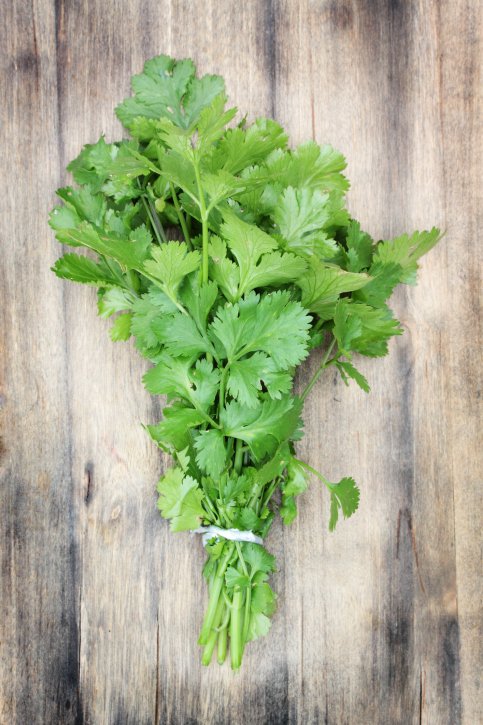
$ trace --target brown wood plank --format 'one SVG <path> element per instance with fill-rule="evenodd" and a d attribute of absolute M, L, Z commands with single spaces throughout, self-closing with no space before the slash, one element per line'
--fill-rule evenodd
<path fill-rule="evenodd" d="M 476 723 L 481 721 L 478 562 L 478 454 L 477 241 L 481 137 L 478 133 L 481 8 L 473 2 L 295 1 L 237 3 L 93 0 L 88 3 L 42 2 L 11 7 L 2 40 L 5 78 L 12 89 L 2 115 L 9 183 L 2 197 L 3 279 L 2 283 L 4 452 L 2 464 L 2 597 L 3 603 L 0 723 L 307 723 Z M 55 186 L 68 178 L 63 169 L 83 143 L 121 135 L 112 108 L 128 93 L 130 76 L 158 51 L 195 59 L 200 71 L 224 74 L 231 101 L 250 117 L 270 114 L 285 125 L 294 143 L 310 138 L 338 146 L 349 159 L 350 209 L 376 238 L 435 223 L 447 228 L 446 240 L 423 262 L 419 287 L 397 291 L 393 306 L 407 328 L 404 337 L 392 342 L 390 358 L 360 363 L 373 388 L 369 397 L 327 375 L 306 405 L 306 434 L 299 453 L 333 479 L 352 473 L 363 488 L 360 512 L 331 535 L 327 532 L 328 500 L 315 482 L 301 504 L 299 518 L 289 530 L 275 525 L 267 544 L 278 559 L 279 608 L 269 637 L 250 646 L 242 672 L 200 667 L 196 641 L 205 602 L 201 544 L 187 535 L 171 535 L 155 510 L 154 486 L 164 464 L 139 424 L 159 420 L 160 411 L 141 386 L 144 365 L 133 346 L 110 343 L 106 323 L 95 316 L 95 291 L 56 281 L 48 269 L 59 250 L 45 221 Z"/>

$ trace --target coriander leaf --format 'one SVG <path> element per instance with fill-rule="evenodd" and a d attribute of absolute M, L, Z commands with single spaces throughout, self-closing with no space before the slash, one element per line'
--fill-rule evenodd
<path fill-rule="evenodd" d="M 348 386 L 348 377 L 354 380 L 358 384 L 361 389 L 367 393 L 370 392 L 370 387 L 367 380 L 364 375 L 357 370 L 350 362 L 338 360 L 336 365 L 340 372 L 343 380 Z"/>
<path fill-rule="evenodd" d="M 213 367 L 211 362 L 201 359 L 196 362 L 194 369 L 191 369 L 191 359 L 175 358 L 164 352 L 159 356 L 157 365 L 149 370 L 143 377 L 144 384 L 148 391 L 154 394 L 165 394 L 175 397 L 180 397 L 192 403 L 196 408 L 207 411 L 213 403 L 217 393 L 220 377 L 219 371 Z"/>
<path fill-rule="evenodd" d="M 359 289 L 369 282 L 371 278 L 367 274 L 347 272 L 336 266 L 329 266 L 312 258 L 308 271 L 297 283 L 302 293 L 302 304 L 308 309 L 316 313 L 323 319 L 329 319 L 333 314 L 333 307 L 327 318 L 324 314 L 327 308 L 327 303 L 334 303 L 341 293 L 350 292 Z"/>
<path fill-rule="evenodd" d="M 148 255 L 148 249 L 144 239 L 141 243 L 134 241 L 129 241 L 111 232 L 104 232 L 95 228 L 87 222 L 82 222 L 77 228 L 57 230 L 56 236 L 58 240 L 65 244 L 76 246 L 85 246 L 104 256 L 110 257 L 130 269 L 142 269 L 143 263 Z"/>
<path fill-rule="evenodd" d="M 262 401 L 256 408 L 247 408 L 237 402 L 231 402 L 221 412 L 220 419 L 225 435 L 242 440 L 248 444 L 256 460 L 260 460 L 266 455 L 273 454 L 280 443 L 288 438 L 298 425 L 299 412 L 294 406 L 294 400 L 287 397 L 279 400 Z"/>
<path fill-rule="evenodd" d="M 203 423 L 205 419 L 202 413 L 191 407 L 187 407 L 182 404 L 176 403 L 163 409 L 163 420 L 156 424 L 147 426 L 147 430 L 153 439 L 164 448 L 166 444 L 177 450 L 182 450 L 188 446 L 190 442 L 190 431 Z"/>
<path fill-rule="evenodd" d="M 71 187 L 58 189 L 56 193 L 64 202 L 67 208 L 76 214 L 79 221 L 86 221 L 96 226 L 102 226 L 103 221 L 106 210 L 106 201 L 102 194 L 94 194 L 89 187 L 82 187 L 78 190 Z M 55 228 L 55 219 L 51 217 L 52 226 Z"/>
<path fill-rule="evenodd" d="M 158 346 L 159 342 L 155 328 L 160 318 L 173 313 L 177 309 L 172 301 L 160 290 L 153 286 L 149 292 L 144 295 L 140 299 L 136 300 L 133 306 L 133 317 L 131 325 L 131 332 L 137 339 L 137 345 L 140 350 L 144 352 Z"/>
<path fill-rule="evenodd" d="M 346 241 L 347 251 L 347 270 L 351 272 L 359 272 L 366 270 L 370 267 L 373 253 L 373 241 L 367 233 L 361 231 L 359 222 L 353 220 L 348 224 Z"/>
<path fill-rule="evenodd" d="M 121 312 L 132 309 L 135 299 L 132 293 L 127 290 L 117 287 L 113 287 L 105 291 L 101 291 L 99 294 L 98 305 L 98 314 L 102 317 L 106 318 L 117 312 Z"/>
<path fill-rule="evenodd" d="M 210 267 L 210 276 L 220 288 L 227 299 L 231 302 L 236 302 L 240 276 L 239 269 L 235 263 L 227 257 L 227 252 L 226 243 L 217 236 L 211 236 L 209 245 Z"/>
<path fill-rule="evenodd" d="M 261 382 L 268 368 L 268 364 L 269 358 L 261 352 L 257 352 L 247 358 L 233 362 L 230 366 L 227 387 L 233 397 L 237 399 L 242 404 L 252 408 L 258 406 L 258 393 L 261 389 Z"/>
<path fill-rule="evenodd" d="M 246 293 L 256 288 L 268 287 L 277 285 L 278 286 L 299 279 L 306 271 L 306 264 L 301 258 L 289 253 L 272 252 L 261 256 L 259 263 L 251 269 L 250 275 L 240 287 L 240 293 Z"/>
<path fill-rule="evenodd" d="M 393 263 L 384 263 L 376 262 L 371 267 L 369 271 L 372 279 L 362 288 L 354 293 L 353 299 L 366 303 L 374 307 L 382 307 L 404 275 L 402 268 L 399 264 Z"/>
<path fill-rule="evenodd" d="M 247 641 L 253 641 L 268 634 L 271 626 L 271 621 L 265 614 L 252 612 L 250 617 L 250 621 L 248 630 Z"/>
<path fill-rule="evenodd" d="M 251 611 L 256 614 L 263 613 L 270 617 L 275 612 L 276 604 L 275 594 L 267 582 L 261 582 L 252 588 Z"/>
<path fill-rule="evenodd" d="M 228 589 L 232 589 L 235 587 L 245 588 L 250 585 L 250 581 L 249 577 L 241 573 L 234 567 L 231 566 L 226 569 L 225 578 L 226 584 Z"/>
<path fill-rule="evenodd" d="M 273 212 L 273 219 L 277 225 L 285 249 L 304 256 L 333 257 L 337 250 L 335 242 L 328 239 L 322 230 L 329 219 L 328 194 L 322 194 L 317 190 L 307 188 L 297 189 L 290 186 L 283 191 Z"/>
<path fill-rule="evenodd" d="M 271 357 L 278 371 L 287 369 L 297 364 L 307 356 L 308 331 L 310 324 L 310 318 L 300 304 L 291 300 L 290 293 L 278 291 L 264 295 L 260 298 L 252 293 L 235 305 L 226 305 L 218 310 L 214 321 L 210 327 L 211 339 L 222 344 L 223 348 L 219 353 L 232 361 L 252 352 L 259 351 L 265 352 Z"/>
<path fill-rule="evenodd" d="M 232 174 L 236 174 L 246 167 L 259 163 L 272 151 L 277 148 L 285 148 L 287 143 L 287 137 L 281 126 L 271 119 L 260 118 L 247 128 L 238 127 L 229 130 L 221 141 L 214 155 L 213 164 L 215 168 L 222 168 Z"/>
<path fill-rule="evenodd" d="M 153 248 L 151 253 L 152 259 L 145 262 L 144 269 L 155 279 L 159 281 L 164 292 L 173 302 L 177 303 L 179 286 L 185 277 L 191 272 L 199 268 L 200 264 L 200 254 L 196 251 L 189 252 L 187 246 L 184 242 L 170 241 L 160 247 Z"/>
<path fill-rule="evenodd" d="M 198 275 L 194 274 L 187 278 L 187 282 L 180 291 L 180 297 L 183 304 L 195 321 L 198 328 L 202 333 L 206 332 L 208 317 L 218 295 L 218 289 L 216 283 L 209 281 L 204 284 L 200 284 Z"/>
<path fill-rule="evenodd" d="M 308 485 L 307 471 L 303 465 L 297 460 L 291 457 L 287 465 L 287 476 L 285 481 L 284 481 L 282 489 L 285 494 L 289 496 L 294 496 L 299 495 L 307 489 Z"/>
<path fill-rule="evenodd" d="M 357 302 L 351 302 L 346 299 L 340 299 L 336 306 L 334 321 L 334 332 L 340 351 L 346 354 L 352 350 L 371 357 L 386 355 L 388 350 L 387 341 L 392 336 L 402 334 L 402 329 L 398 321 L 392 317 L 391 311 L 386 308 L 373 308 Z"/>
<path fill-rule="evenodd" d="M 199 355 L 203 353 L 214 353 L 213 347 L 205 335 L 201 333 L 192 317 L 178 312 L 170 316 L 159 319 L 153 323 L 152 328 L 157 335 L 158 339 L 165 347 L 168 352 L 174 357 Z"/>
<path fill-rule="evenodd" d="M 275 571 L 275 557 L 268 552 L 264 547 L 258 544 L 250 543 L 243 543 L 242 546 L 243 555 L 245 562 L 249 565 L 251 579 L 258 572 L 269 573 Z"/>
<path fill-rule="evenodd" d="M 222 433 L 216 429 L 207 429 L 209 430 L 200 431 L 195 441 L 194 445 L 197 451 L 196 459 L 199 466 L 206 473 L 216 479 L 221 473 L 225 467 L 226 463 L 226 450 Z"/>
<path fill-rule="evenodd" d="M 75 254 L 65 254 L 57 260 L 51 269 L 58 277 L 81 283 L 107 287 L 119 285 L 119 280 L 108 271 L 103 270 L 98 264 L 89 258 Z"/>
<path fill-rule="evenodd" d="M 128 340 L 131 335 L 131 331 L 130 330 L 132 317 L 131 313 L 127 313 L 119 315 L 115 321 L 110 331 L 110 336 L 113 341 L 124 341 Z"/>
<path fill-rule="evenodd" d="M 421 256 L 430 251 L 440 239 L 441 235 L 438 229 L 434 228 L 430 231 L 414 232 L 412 235 L 404 234 L 390 241 L 384 241 L 377 244 L 374 256 L 374 262 L 389 263 L 395 263 L 400 265 L 403 271 L 401 281 L 407 284 L 414 284 L 416 281 L 416 275 L 418 267 L 417 262 Z"/>
<path fill-rule="evenodd" d="M 197 528 L 201 523 L 202 519 L 208 517 L 202 505 L 204 495 L 197 482 L 191 476 L 185 476 L 182 470 L 178 468 L 171 468 L 159 481 L 157 488 L 159 494 L 158 507 L 163 517 L 171 520 L 170 527 L 172 531 L 183 531 Z"/>
<path fill-rule="evenodd" d="M 340 509 L 342 511 L 344 518 L 349 518 L 357 509 L 359 505 L 360 492 L 355 482 L 351 477 L 341 479 L 337 484 L 328 484 L 331 491 L 331 500 L 329 530 L 332 531 L 335 529 L 338 519 Z"/>
<path fill-rule="evenodd" d="M 237 261 L 240 272 L 239 296 L 250 287 L 250 280 L 262 255 L 275 249 L 277 245 L 275 240 L 257 227 L 246 223 L 232 213 L 225 212 L 225 220 L 220 231 Z"/>

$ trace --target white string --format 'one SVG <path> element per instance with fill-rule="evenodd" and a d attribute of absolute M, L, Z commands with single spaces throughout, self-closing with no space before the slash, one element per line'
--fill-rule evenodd
<path fill-rule="evenodd" d="M 213 537 L 222 538 L 233 541 L 255 543 L 263 546 L 263 539 L 255 534 L 251 531 L 242 531 L 235 528 L 223 529 L 213 525 L 205 527 L 200 527 L 192 531 L 192 533 L 202 534 L 203 545 L 206 546 Z"/>

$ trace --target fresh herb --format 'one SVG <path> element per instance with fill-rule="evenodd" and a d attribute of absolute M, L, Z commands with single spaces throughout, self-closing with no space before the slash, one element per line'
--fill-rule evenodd
<path fill-rule="evenodd" d="M 235 122 L 236 108 L 227 109 L 223 79 L 217 76 L 197 77 L 191 60 L 176 61 L 164 55 L 149 60 L 132 82 L 134 94 L 116 109 L 132 140 L 87 145 L 68 167 L 78 185 L 57 191 L 64 204 L 53 209 L 50 222 L 60 243 L 93 251 L 94 256 L 67 253 L 52 267 L 57 276 L 97 287 L 99 314 L 115 318 L 110 335 L 115 341 L 134 337 L 137 350 L 154 365 L 143 378 L 150 393 L 168 396 L 162 421 L 146 427 L 154 441 L 176 461 L 158 483 L 160 511 L 175 531 L 193 530 L 205 524 L 267 536 L 277 510 L 287 525 L 297 516 L 296 498 L 306 489 L 312 473 L 326 486 L 330 499 L 330 530 L 334 530 L 340 515 L 348 519 L 359 506 L 359 490 L 351 477 L 334 484 L 296 456 L 295 443 L 302 436 L 302 403 L 325 369 L 335 367 L 346 383 L 351 379 L 368 393 L 369 383 L 353 364 L 354 353 L 375 357 L 387 355 L 389 338 L 403 332 L 386 303 L 397 283 L 415 283 L 418 259 L 440 239 L 437 228 L 375 243 L 345 209 L 345 159 L 335 149 L 309 142 L 291 150 L 283 130 L 273 119 Z M 215 647 L 221 664 L 230 650 L 232 668 L 239 669 L 246 643 L 268 633 L 276 596 L 267 582 L 276 562 L 262 545 L 213 537 L 207 544 L 208 559 L 203 570 L 209 585 L 209 601 L 199 640 L 204 665 L 211 661 Z M 294 371 L 316 347 L 322 349 L 320 366 L 299 396 L 292 392 Z"/>

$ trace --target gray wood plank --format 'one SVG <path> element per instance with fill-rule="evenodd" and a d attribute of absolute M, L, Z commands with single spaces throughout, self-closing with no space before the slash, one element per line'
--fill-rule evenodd
<path fill-rule="evenodd" d="M 0 580 L 2 607 L 0 626 L 2 647 L 0 697 L 0 722 L 5 723 L 50 723 L 74 720 L 78 711 L 79 681 L 79 640 L 78 613 L 79 591 L 78 543 L 75 533 L 78 505 L 71 479 L 72 438 L 71 433 L 71 406 L 68 389 L 69 364 L 64 343 L 66 331 L 65 288 L 54 282 L 49 268 L 59 253 L 45 221 L 59 180 L 58 118 L 56 97 L 55 14 L 50 3 L 17 3 L 4 5 L 1 38 L 3 93 L 1 134 L 3 190 L 0 199 L 2 341 L 1 363 L 2 371 L 1 531 L 2 573 Z"/>

